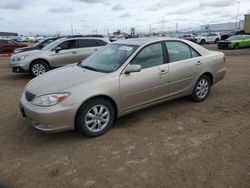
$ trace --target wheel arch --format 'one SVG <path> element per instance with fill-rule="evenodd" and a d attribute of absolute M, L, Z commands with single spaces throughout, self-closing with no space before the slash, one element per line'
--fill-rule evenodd
<path fill-rule="evenodd" d="M 49 69 L 51 69 L 50 63 L 48 62 L 49 61 L 43 58 L 40 58 L 32 60 L 29 66 L 29 70 L 31 71 L 31 67 L 34 62 L 38 61 L 42 61 L 48 65 Z"/>
<path fill-rule="evenodd" d="M 211 85 L 213 85 L 214 78 L 212 73 L 208 72 L 203 73 L 201 76 L 204 75 L 208 76 L 211 82 Z"/>
<path fill-rule="evenodd" d="M 77 110 L 74 120 L 74 125 L 76 129 L 76 121 L 80 108 L 85 104 L 91 100 L 95 99 L 96 98 L 103 98 L 109 101 L 112 105 L 114 109 L 115 114 L 115 118 L 117 118 L 118 114 L 118 108 L 116 103 L 114 99 L 109 96 L 105 95 L 98 95 L 91 97 L 87 99 L 81 104 Z"/>

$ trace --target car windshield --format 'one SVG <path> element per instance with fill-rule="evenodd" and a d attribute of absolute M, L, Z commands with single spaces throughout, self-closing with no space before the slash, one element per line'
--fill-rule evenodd
<path fill-rule="evenodd" d="M 58 39 L 52 42 L 43 48 L 41 49 L 44 50 L 51 50 L 52 49 L 62 42 L 65 38 L 60 38 L 62 39 Z"/>
<path fill-rule="evenodd" d="M 240 35 L 234 35 L 236 36 L 232 36 L 227 39 L 228 40 L 230 41 L 235 40 L 241 40 L 242 36 Z"/>
<path fill-rule="evenodd" d="M 108 44 L 100 49 L 95 53 L 84 60 L 80 63 L 80 66 L 87 69 L 95 71 L 109 73 L 114 71 L 118 69 L 127 59 L 138 47 L 137 45 L 117 44 Z"/>
<path fill-rule="evenodd" d="M 42 40 L 38 42 L 31 46 L 35 47 L 39 46 L 43 41 L 44 43 L 44 40 Z"/>

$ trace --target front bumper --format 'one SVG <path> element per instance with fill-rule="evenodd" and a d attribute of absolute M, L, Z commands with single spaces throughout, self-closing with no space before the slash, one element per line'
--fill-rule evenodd
<path fill-rule="evenodd" d="M 47 132 L 57 132 L 69 130 L 73 130 L 74 128 L 74 122 L 76 113 L 78 109 L 79 105 L 64 106 L 59 103 L 59 104 L 53 106 L 47 107 L 41 107 L 30 104 L 32 103 L 27 101 L 24 95 L 21 98 L 20 104 L 19 106 L 22 116 L 26 123 L 40 130 Z"/>
<path fill-rule="evenodd" d="M 27 73 L 29 72 L 29 68 L 30 64 L 29 62 L 24 60 L 25 61 L 13 61 L 11 58 L 10 63 L 10 65 L 12 69 L 13 72 L 18 73 Z"/>
<path fill-rule="evenodd" d="M 29 71 L 24 69 L 23 67 L 19 66 L 14 66 L 16 67 L 12 67 L 12 72 L 17 73 L 28 73 Z"/>
<path fill-rule="evenodd" d="M 232 49 L 233 47 L 234 46 L 230 43 L 226 42 L 220 42 L 217 44 L 219 49 Z"/>

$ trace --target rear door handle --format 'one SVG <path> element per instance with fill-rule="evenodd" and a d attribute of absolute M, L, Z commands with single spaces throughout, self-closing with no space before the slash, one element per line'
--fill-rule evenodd
<path fill-rule="evenodd" d="M 76 54 L 77 52 L 78 51 L 73 51 L 72 54 Z"/>
<path fill-rule="evenodd" d="M 202 64 L 201 61 L 197 61 L 196 64 L 197 65 L 201 65 Z"/>

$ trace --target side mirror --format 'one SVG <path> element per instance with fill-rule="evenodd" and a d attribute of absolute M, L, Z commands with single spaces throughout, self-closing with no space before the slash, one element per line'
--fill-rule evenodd
<path fill-rule="evenodd" d="M 56 47 L 55 49 L 55 53 L 58 53 L 61 49 L 62 51 L 61 47 Z"/>
<path fill-rule="evenodd" d="M 130 64 L 132 65 L 128 65 L 125 70 L 125 74 L 128 74 L 134 72 L 140 72 L 141 70 L 141 65 L 135 64 Z"/>

